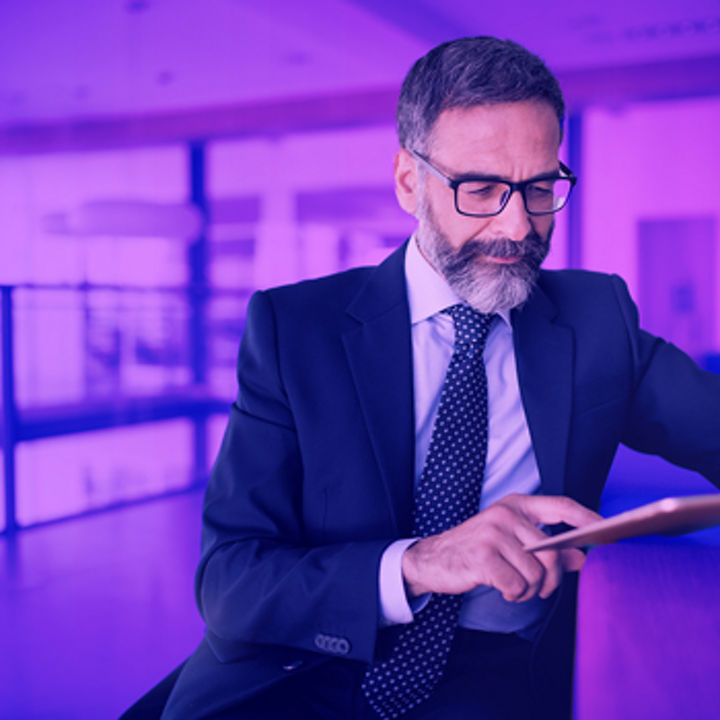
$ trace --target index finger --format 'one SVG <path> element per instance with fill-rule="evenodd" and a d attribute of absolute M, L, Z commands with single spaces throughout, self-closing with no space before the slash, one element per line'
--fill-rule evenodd
<path fill-rule="evenodd" d="M 513 495 L 504 499 L 525 515 L 528 519 L 537 524 L 551 525 L 561 523 L 565 523 L 574 527 L 581 527 L 602 520 L 602 516 L 570 498 L 566 496 L 519 495 Z"/>

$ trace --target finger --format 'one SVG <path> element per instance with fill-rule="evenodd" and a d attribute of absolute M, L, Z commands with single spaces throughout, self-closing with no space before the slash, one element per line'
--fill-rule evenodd
<path fill-rule="evenodd" d="M 542 581 L 538 589 L 537 593 L 540 597 L 545 598 L 549 597 L 559 585 L 562 579 L 564 569 L 559 552 L 551 549 L 534 553 L 528 553 L 524 551 L 527 554 L 532 554 L 543 567 L 544 571 Z M 518 526 L 516 529 L 516 534 L 520 543 L 524 547 L 546 537 L 545 533 L 533 526 Z"/>
<path fill-rule="evenodd" d="M 501 501 L 510 504 L 528 517 L 535 524 L 555 524 L 563 522 L 574 527 L 581 527 L 602 520 L 602 516 L 568 497 L 562 496 L 523 495 L 516 494 L 508 496 Z"/>
<path fill-rule="evenodd" d="M 526 552 L 523 546 L 540 541 L 546 537 L 524 513 L 510 503 L 505 504 L 501 501 L 490 507 L 481 514 L 485 522 L 492 518 L 490 525 L 484 524 L 486 540 L 490 530 L 494 530 L 493 543 L 508 563 L 516 569 L 524 578 L 526 585 L 525 591 L 510 598 L 513 602 L 523 602 L 530 599 L 540 593 L 545 597 L 552 593 L 559 583 L 562 576 L 562 568 L 556 551 L 549 551 L 541 558 Z"/>
<path fill-rule="evenodd" d="M 553 576 L 559 576 L 561 573 L 559 569 L 548 568 L 539 558 L 523 549 L 523 543 L 516 538 L 505 544 L 499 549 L 503 559 L 523 578 L 523 587 L 516 593 L 508 592 L 504 594 L 505 599 L 515 602 L 525 602 L 538 594 L 544 586 L 548 572 Z"/>
<path fill-rule="evenodd" d="M 507 601 L 516 601 L 521 597 L 525 598 L 533 596 L 542 582 L 544 568 L 531 554 L 524 551 L 524 547 L 514 532 L 514 527 L 519 524 L 526 525 L 528 532 L 537 531 L 525 518 L 507 507 L 479 514 L 475 522 L 468 522 L 470 549 L 470 554 L 478 571 L 477 584 L 491 586 L 499 590 Z"/>
<path fill-rule="evenodd" d="M 586 559 L 586 554 L 580 550 L 575 548 L 569 548 L 560 550 L 560 559 L 562 566 L 565 571 L 579 571 L 582 567 Z"/>
<path fill-rule="evenodd" d="M 528 589 L 528 584 L 526 579 L 523 575 L 512 562 L 507 560 L 503 555 L 499 554 L 492 567 L 488 567 L 490 581 L 488 584 L 497 589 L 502 595 L 505 600 L 509 602 L 518 602 L 520 598 L 526 596 Z"/>

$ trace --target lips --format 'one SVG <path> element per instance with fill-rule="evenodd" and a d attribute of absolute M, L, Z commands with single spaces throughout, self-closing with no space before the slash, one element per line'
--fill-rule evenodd
<path fill-rule="evenodd" d="M 484 256 L 483 261 L 500 264 L 513 264 L 518 262 L 523 259 L 523 255 L 517 255 L 512 257 L 490 256 Z"/>

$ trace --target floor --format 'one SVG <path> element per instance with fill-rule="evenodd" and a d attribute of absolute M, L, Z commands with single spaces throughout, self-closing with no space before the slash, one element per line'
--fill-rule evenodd
<path fill-rule="evenodd" d="M 4 538 L 0 542 L 0 720 L 112 720 L 184 659 L 201 639 L 203 626 L 194 605 L 192 579 L 199 556 L 201 494 L 196 491 L 100 514 L 23 531 L 12 548 Z"/>
<path fill-rule="evenodd" d="M 199 555 L 201 493 L 195 492 L 24 531 L 12 547 L 0 540 L 0 720 L 112 720 L 177 665 L 191 652 L 202 636 L 202 624 L 193 603 L 192 577 Z M 646 458 L 621 450 L 604 496 L 603 514 L 611 514 L 666 495 L 711 492 L 715 490 L 701 477 L 672 467 L 657 459 Z"/>

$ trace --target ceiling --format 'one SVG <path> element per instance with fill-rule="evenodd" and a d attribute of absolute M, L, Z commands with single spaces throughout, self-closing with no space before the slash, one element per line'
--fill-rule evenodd
<path fill-rule="evenodd" d="M 0 5 L 0 125 L 13 126 L 39 122 L 76 120 L 214 107 L 357 90 L 397 87 L 413 61 L 435 44 L 449 38 L 471 34 L 490 34 L 513 38 L 541 55 L 556 72 L 720 55 L 720 0 L 561 0 L 521 0 L 486 2 L 475 0 L 148 0 L 1 0 Z"/>

